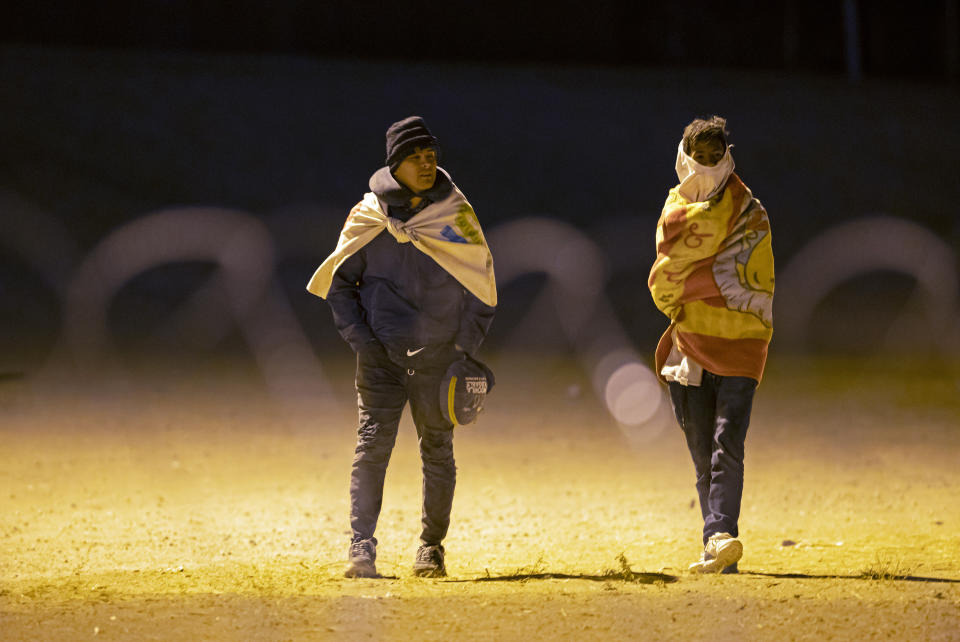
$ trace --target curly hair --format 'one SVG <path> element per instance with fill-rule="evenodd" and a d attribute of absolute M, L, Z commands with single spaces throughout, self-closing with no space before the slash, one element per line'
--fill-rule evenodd
<path fill-rule="evenodd" d="M 727 137 L 730 135 L 726 128 L 726 119 L 716 115 L 714 115 L 707 119 L 696 118 L 685 127 L 683 134 L 683 148 L 685 153 L 689 154 L 693 144 L 702 141 L 709 141 L 716 140 L 720 142 L 725 149 L 727 146 Z"/>

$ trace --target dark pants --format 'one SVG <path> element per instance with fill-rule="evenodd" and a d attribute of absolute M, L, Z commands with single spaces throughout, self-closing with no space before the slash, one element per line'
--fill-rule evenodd
<path fill-rule="evenodd" d="M 409 400 L 418 438 L 422 463 L 423 481 L 422 532 L 420 538 L 424 545 L 439 545 L 447 534 L 456 478 L 456 469 L 453 452 L 453 425 L 444 419 L 440 409 L 438 397 L 440 382 L 448 365 L 429 365 L 412 372 L 382 357 L 372 360 L 368 357 L 359 356 L 356 380 L 359 408 L 359 430 L 350 483 L 352 535 L 354 540 L 373 538 L 381 508 L 385 474 L 394 445 L 403 408 Z"/>
<path fill-rule="evenodd" d="M 743 483 L 744 461 L 744 444 L 750 418 L 752 402 L 757 381 L 747 377 L 725 377 L 704 371 L 701 386 L 683 386 L 675 382 L 669 383 L 672 404 L 678 421 L 685 434 L 688 447 L 694 463 L 700 508 L 704 520 L 703 535 L 704 545 L 713 534 L 726 532 L 737 538 Z"/>

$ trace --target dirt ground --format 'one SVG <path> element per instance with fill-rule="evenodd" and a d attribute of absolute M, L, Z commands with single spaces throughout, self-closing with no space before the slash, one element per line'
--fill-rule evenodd
<path fill-rule="evenodd" d="M 560 359 L 491 359 L 499 380 L 480 423 L 457 430 L 456 447 L 459 479 L 447 549 L 448 578 L 424 580 L 410 574 L 419 531 L 420 474 L 413 426 L 406 415 L 389 472 L 378 538 L 380 580 L 344 580 L 348 534 L 347 484 L 355 436 L 352 379 L 346 363 L 330 371 L 340 407 L 281 408 L 244 364 L 199 365 L 189 370 L 135 369 L 125 385 L 80 382 L 71 387 L 6 375 L 0 383 L 0 638 L 6 640 L 264 640 L 369 639 L 960 640 L 960 363 L 940 363 L 937 378 L 924 363 L 773 359 L 757 397 L 748 442 L 741 534 L 745 549 L 739 575 L 695 577 L 684 572 L 699 553 L 700 523 L 688 454 L 677 426 L 661 421 L 632 431 L 620 430 L 591 393 L 588 378 L 572 361 Z"/>

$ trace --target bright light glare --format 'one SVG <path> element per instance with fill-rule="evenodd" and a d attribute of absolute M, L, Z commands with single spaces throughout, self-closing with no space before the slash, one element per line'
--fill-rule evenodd
<path fill-rule="evenodd" d="M 627 426 L 638 426 L 650 420 L 656 413 L 661 402 L 661 393 L 658 381 L 648 368 L 637 362 L 629 362 L 619 367 L 607 380 L 604 391 L 607 408 L 618 422 Z"/>

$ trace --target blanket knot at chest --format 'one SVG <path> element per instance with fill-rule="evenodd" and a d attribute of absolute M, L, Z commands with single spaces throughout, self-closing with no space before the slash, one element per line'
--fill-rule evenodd
<path fill-rule="evenodd" d="M 386 222 L 386 230 L 400 243 L 405 243 L 418 240 L 419 238 L 417 232 L 402 221 L 396 218 L 391 217 L 387 217 Z"/>

